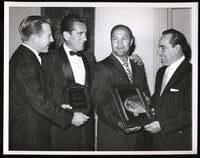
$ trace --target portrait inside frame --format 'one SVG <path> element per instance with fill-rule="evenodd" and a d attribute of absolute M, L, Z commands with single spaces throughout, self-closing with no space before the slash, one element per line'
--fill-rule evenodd
<path fill-rule="evenodd" d="M 137 126 L 141 126 L 141 127 L 152 122 L 154 119 L 154 117 L 150 109 L 149 108 L 146 98 L 138 85 L 134 84 L 130 85 L 109 85 L 110 90 L 115 103 L 115 106 L 118 112 L 122 123 L 124 127 L 125 128 L 129 128 Z"/>

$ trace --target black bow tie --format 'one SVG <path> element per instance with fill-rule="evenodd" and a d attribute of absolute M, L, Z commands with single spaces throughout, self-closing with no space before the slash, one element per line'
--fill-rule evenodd
<path fill-rule="evenodd" d="M 69 51 L 70 55 L 74 56 L 73 55 L 81 56 L 81 52 L 79 52 Z"/>

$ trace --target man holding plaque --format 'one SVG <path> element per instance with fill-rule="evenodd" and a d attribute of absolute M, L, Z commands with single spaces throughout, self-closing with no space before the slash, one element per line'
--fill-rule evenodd
<path fill-rule="evenodd" d="M 192 102 L 191 98 L 192 72 L 192 66 L 187 59 L 188 46 L 187 41 L 185 37 L 182 33 L 174 29 L 170 29 L 163 32 L 161 37 L 159 41 L 159 47 L 158 54 L 161 58 L 161 63 L 164 65 L 158 70 L 156 78 L 155 91 L 152 97 L 151 105 L 155 110 L 155 121 L 145 126 L 144 129 L 150 132 L 151 139 L 147 142 L 151 144 L 149 146 L 149 150 L 192 150 Z"/>
<path fill-rule="evenodd" d="M 124 128 L 122 121 L 116 109 L 114 100 L 110 91 L 109 86 L 114 84 L 119 85 L 128 85 L 137 84 L 144 93 L 149 97 L 149 91 L 146 79 L 146 75 L 143 66 L 139 66 L 129 59 L 129 57 L 132 53 L 134 49 L 134 38 L 131 31 L 127 26 L 123 25 L 118 25 L 112 28 L 111 35 L 111 40 L 112 52 L 110 56 L 96 64 L 94 70 L 92 78 L 92 89 L 91 93 L 93 101 L 95 106 L 95 110 L 98 116 L 98 120 L 97 135 L 98 133 L 97 142 L 97 151 L 125 151 L 142 150 L 144 141 L 144 130 L 137 126 L 128 128 Z M 130 101 L 127 95 L 127 100 L 124 101 L 126 109 L 131 111 L 129 104 Z M 135 113 L 136 117 L 139 114 Z M 131 114 L 134 116 L 134 113 Z M 131 95 L 130 99 L 132 99 Z"/>
<path fill-rule="evenodd" d="M 86 25 L 84 19 L 74 14 L 69 15 L 64 17 L 61 22 L 61 31 L 64 41 L 64 42 L 60 48 L 54 51 L 51 51 L 48 55 L 44 55 L 42 58 L 43 64 L 44 62 L 43 68 L 45 72 L 52 91 L 52 98 L 54 102 L 59 103 L 65 103 L 69 105 L 62 108 L 66 108 L 69 112 L 69 110 L 73 113 L 80 113 L 86 115 L 90 117 L 82 126 L 78 127 L 71 124 L 66 130 L 64 130 L 55 125 L 51 127 L 51 144 L 52 150 L 75 151 L 85 151 L 94 150 L 94 128 L 93 109 L 91 104 L 88 89 L 89 91 L 90 85 L 90 76 L 91 68 L 95 60 L 94 55 L 84 52 L 79 52 L 84 50 L 84 46 L 87 39 L 86 35 L 87 31 Z"/>

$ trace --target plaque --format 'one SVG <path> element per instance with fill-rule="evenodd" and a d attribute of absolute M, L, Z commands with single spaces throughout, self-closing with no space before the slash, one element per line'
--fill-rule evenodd
<path fill-rule="evenodd" d="M 86 114 L 90 111 L 91 107 L 91 100 L 89 95 L 89 91 L 87 87 L 85 85 L 81 85 L 77 83 L 73 83 L 73 84 L 68 85 L 64 87 L 64 91 L 65 99 L 66 103 L 70 104 L 70 106 L 72 106 L 73 111 L 77 111 L 82 112 Z"/>
<path fill-rule="evenodd" d="M 149 108 L 148 102 L 145 96 L 138 85 L 134 84 L 128 85 L 109 85 L 110 90 L 115 103 L 115 106 L 118 112 L 122 123 L 124 127 L 125 128 L 129 128 L 137 126 L 141 126 L 141 127 L 152 122 L 154 119 L 154 118 L 150 109 Z"/>

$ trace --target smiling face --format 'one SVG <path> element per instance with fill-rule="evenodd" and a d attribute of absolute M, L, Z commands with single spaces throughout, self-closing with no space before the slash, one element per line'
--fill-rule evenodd
<path fill-rule="evenodd" d="M 123 28 L 119 28 L 115 30 L 114 30 L 111 36 L 111 41 L 112 51 L 116 56 L 121 57 L 128 57 L 129 55 L 129 49 L 132 44 L 133 40 L 131 39 L 130 34 L 127 29 Z"/>
<path fill-rule="evenodd" d="M 66 42 L 66 45 L 72 50 L 76 52 L 79 51 L 83 51 L 85 43 L 87 40 L 86 34 L 87 32 L 86 24 L 85 24 L 81 22 L 75 21 L 73 24 L 73 28 L 74 28 L 70 33 L 65 31 L 63 35 L 64 35 L 64 38 Z"/>
<path fill-rule="evenodd" d="M 164 35 L 160 38 L 158 46 L 159 48 L 158 52 L 157 52 L 161 59 L 161 63 L 164 65 L 167 65 L 165 66 L 172 64 L 175 60 L 176 62 L 177 56 L 177 51 L 176 47 L 177 46 L 173 47 L 170 42 L 172 35 L 173 34 L 166 34 Z"/>
<path fill-rule="evenodd" d="M 52 35 L 52 33 L 51 28 L 49 24 L 44 23 L 43 25 L 42 23 L 42 29 L 41 33 L 35 36 L 35 41 L 36 49 L 38 52 L 47 53 L 48 53 L 49 49 L 49 47 L 50 43 L 54 41 Z"/>

